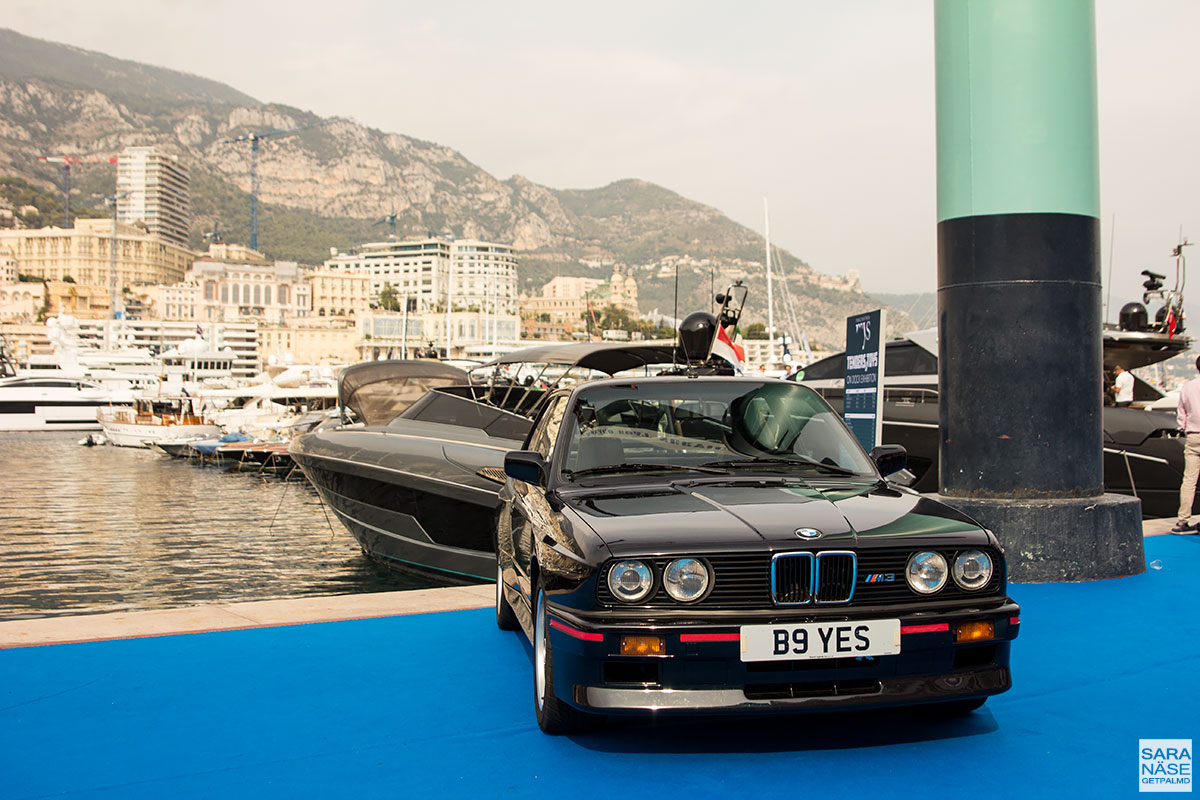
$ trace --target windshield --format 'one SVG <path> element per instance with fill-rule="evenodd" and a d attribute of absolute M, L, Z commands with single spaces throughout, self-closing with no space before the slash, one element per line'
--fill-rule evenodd
<path fill-rule="evenodd" d="M 591 475 L 663 471 L 681 471 L 733 473 L 748 469 L 778 473 L 805 473 L 877 477 L 872 463 L 835 413 L 810 388 L 783 382 L 724 381 L 705 379 L 607 385 L 581 391 L 565 422 L 570 426 L 563 466 L 563 478 L 572 481 Z"/>

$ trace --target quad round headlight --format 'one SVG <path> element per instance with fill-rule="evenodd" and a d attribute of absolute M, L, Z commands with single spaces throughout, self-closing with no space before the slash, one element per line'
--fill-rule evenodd
<path fill-rule="evenodd" d="M 909 584 L 914 590 L 922 594 L 933 594 L 942 589 L 948 579 L 948 570 L 947 563 L 944 557 L 938 553 L 929 551 L 923 551 L 915 554 L 909 558 L 906 569 L 906 577 Z"/>
<path fill-rule="evenodd" d="M 693 602 L 701 598 L 707 591 L 711 581 L 709 570 L 703 561 L 690 557 L 675 560 L 669 563 L 664 572 L 663 579 L 664 587 L 669 595 L 676 600 L 684 603 Z"/>
<path fill-rule="evenodd" d="M 616 598 L 625 602 L 637 602 L 647 597 L 653 588 L 654 582 L 653 572 L 647 564 L 638 560 L 623 560 L 613 564 L 608 570 L 607 579 L 609 589 Z"/>
<path fill-rule="evenodd" d="M 992 560 L 985 552 L 977 550 L 968 550 L 959 553 L 955 561 L 952 573 L 954 581 L 962 588 L 969 591 L 978 590 L 987 584 L 991 579 L 993 572 Z"/>

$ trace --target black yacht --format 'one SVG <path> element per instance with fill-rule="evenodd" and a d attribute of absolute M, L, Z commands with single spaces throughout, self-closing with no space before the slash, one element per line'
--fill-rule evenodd
<path fill-rule="evenodd" d="M 1144 518 L 1176 515 L 1183 468 L 1183 440 L 1178 437 L 1175 413 L 1145 408 L 1164 397 L 1163 392 L 1134 375 L 1134 405 L 1120 408 L 1107 402 L 1103 410 L 1103 466 L 1105 491 L 1133 495 L 1141 499 Z M 886 343 L 884 366 L 883 441 L 906 447 L 913 488 L 923 492 L 938 492 L 939 412 L 937 331 L 930 328 Z M 1143 303 L 1130 302 L 1121 309 L 1118 324 L 1105 326 L 1103 332 L 1103 357 L 1106 391 L 1113 385 L 1113 368 L 1118 364 L 1127 370 L 1159 363 L 1188 351 L 1193 341 L 1184 334 L 1183 303 L 1184 263 L 1180 245 L 1175 250 L 1177 273 L 1175 289 L 1163 290 L 1164 275 L 1145 270 Z M 842 410 L 845 354 L 837 354 L 811 364 L 794 377 L 819 391 L 836 410 Z M 1152 321 L 1145 304 L 1162 301 Z"/>
<path fill-rule="evenodd" d="M 719 313 L 695 312 L 681 323 L 679 345 L 644 343 L 583 343 L 549 344 L 519 349 L 467 373 L 430 361 L 367 362 L 345 369 L 339 380 L 339 403 L 346 411 L 346 424 L 294 438 L 289 453 L 336 516 L 354 536 L 368 557 L 396 568 L 436 573 L 444 579 L 474 582 L 495 578 L 494 536 L 505 453 L 520 449 L 545 396 L 556 387 L 617 375 L 644 375 L 688 371 L 700 374 L 733 374 L 732 366 L 711 354 L 717 326 L 735 328 L 745 302 L 745 288 L 736 284 L 718 296 Z"/>

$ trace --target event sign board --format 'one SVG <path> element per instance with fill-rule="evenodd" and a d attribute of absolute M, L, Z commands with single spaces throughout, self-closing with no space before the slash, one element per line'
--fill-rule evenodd
<path fill-rule="evenodd" d="M 883 383 L 885 349 L 883 343 L 886 316 L 884 310 L 878 309 L 871 312 L 847 317 L 843 417 L 847 425 L 868 452 L 882 441 Z"/>

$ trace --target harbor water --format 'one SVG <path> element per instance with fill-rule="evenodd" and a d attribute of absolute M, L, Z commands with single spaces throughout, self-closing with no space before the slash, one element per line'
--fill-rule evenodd
<path fill-rule="evenodd" d="M 369 561 L 298 471 L 289 479 L 219 466 L 201 466 L 143 449 L 79 446 L 83 433 L 0 433 L 0 620 L 118 611 L 160 609 L 214 603 L 425 588 L 436 585 L 429 579 L 402 574 Z"/>

